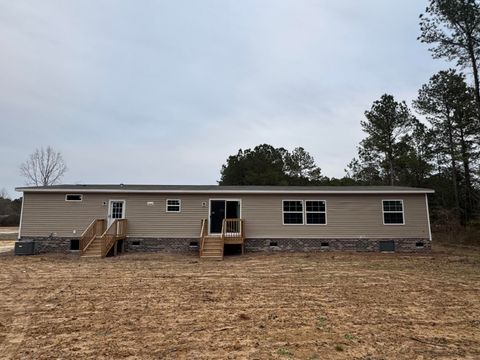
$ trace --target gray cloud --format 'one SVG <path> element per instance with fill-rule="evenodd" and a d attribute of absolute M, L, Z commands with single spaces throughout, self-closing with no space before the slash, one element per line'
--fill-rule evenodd
<path fill-rule="evenodd" d="M 333 2 L 328 0 L 166 1 L 31 1 L 14 2 L 0 0 L 0 123 L 0 187 L 6 187 L 13 195 L 13 187 L 24 184 L 17 167 L 35 147 L 49 144 L 63 152 L 69 167 L 64 182 L 189 183 L 214 183 L 227 156 L 242 148 L 268 143 L 289 148 L 302 145 L 313 154 L 326 175 L 341 177 L 362 136 L 360 122 L 364 111 L 385 91 L 408 101 L 415 97 L 416 91 L 442 64 L 431 59 L 425 46 L 416 41 L 418 33 L 418 15 L 426 5 L 419 1 L 374 0 Z"/>

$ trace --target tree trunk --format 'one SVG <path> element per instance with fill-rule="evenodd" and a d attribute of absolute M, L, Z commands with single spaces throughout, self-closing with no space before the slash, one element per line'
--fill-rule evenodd
<path fill-rule="evenodd" d="M 463 128 L 460 128 L 460 137 L 461 153 L 464 170 L 465 186 L 465 221 L 470 220 L 472 214 L 471 183 L 470 157 L 468 151 Z"/>
<path fill-rule="evenodd" d="M 449 150 L 451 159 L 452 175 L 452 184 L 454 196 L 455 209 L 456 215 L 459 220 L 461 219 L 460 215 L 460 206 L 458 188 L 458 178 L 456 164 L 456 156 L 452 125 L 450 119 L 448 119 L 447 124 L 449 144 Z"/>
<path fill-rule="evenodd" d="M 394 178 L 393 161 L 391 157 L 390 158 L 389 162 L 390 172 L 390 185 L 393 186 L 395 182 L 394 179 Z"/>
<path fill-rule="evenodd" d="M 468 50 L 474 79 L 475 97 L 476 102 L 477 106 L 477 116 L 480 120 L 480 82 L 477 61 L 473 44 L 473 40 L 469 36 L 468 46 Z"/>
<path fill-rule="evenodd" d="M 394 186 L 395 181 L 394 177 L 394 173 L 393 154 L 393 141 L 390 135 L 388 142 L 388 149 L 387 153 L 389 168 L 390 185 L 393 186 Z"/>

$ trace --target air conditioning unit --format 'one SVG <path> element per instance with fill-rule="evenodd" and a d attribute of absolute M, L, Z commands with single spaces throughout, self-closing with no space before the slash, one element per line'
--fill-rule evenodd
<path fill-rule="evenodd" d="M 34 255 L 34 247 L 35 243 L 32 241 L 17 241 L 15 244 L 15 255 Z"/>

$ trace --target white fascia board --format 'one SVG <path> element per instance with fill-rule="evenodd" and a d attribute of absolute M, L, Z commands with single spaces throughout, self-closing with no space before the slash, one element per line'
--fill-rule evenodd
<path fill-rule="evenodd" d="M 15 190 L 20 192 L 67 193 L 73 192 L 80 193 L 148 193 L 173 194 L 419 194 L 434 193 L 434 190 L 380 190 L 376 191 L 354 190 L 345 191 L 329 190 L 179 190 L 145 190 L 113 189 L 81 189 L 77 188 L 73 189 L 42 189 L 16 188 Z"/>

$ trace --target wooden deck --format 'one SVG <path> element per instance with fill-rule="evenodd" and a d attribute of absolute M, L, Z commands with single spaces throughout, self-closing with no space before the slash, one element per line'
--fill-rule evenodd
<path fill-rule="evenodd" d="M 222 225 L 222 229 L 220 234 L 210 235 L 208 233 L 208 219 L 203 219 L 201 223 L 200 240 L 199 254 L 200 258 L 216 260 L 223 260 L 224 252 L 224 245 L 241 245 L 243 255 L 244 251 L 244 244 L 245 240 L 244 231 L 244 219 L 236 219 L 224 219 Z"/>
<path fill-rule="evenodd" d="M 113 248 L 115 254 L 118 241 L 126 239 L 128 227 L 127 219 L 117 219 L 106 229 L 106 219 L 94 219 L 81 236 L 80 241 L 80 255 L 83 257 L 106 257 Z M 216 260 L 223 260 L 225 245 L 241 245 L 242 255 L 244 252 L 244 245 L 245 241 L 244 228 L 244 220 L 237 218 L 235 219 L 224 219 L 222 225 L 221 233 L 213 235 L 208 233 L 208 220 L 204 218 L 201 222 L 199 253 L 200 258 Z"/>
<path fill-rule="evenodd" d="M 83 257 L 106 257 L 113 247 L 115 253 L 118 241 L 126 239 L 128 227 L 127 223 L 127 219 L 115 219 L 110 226 L 106 228 L 106 219 L 95 219 L 83 233 L 80 239 L 80 255 Z"/>

